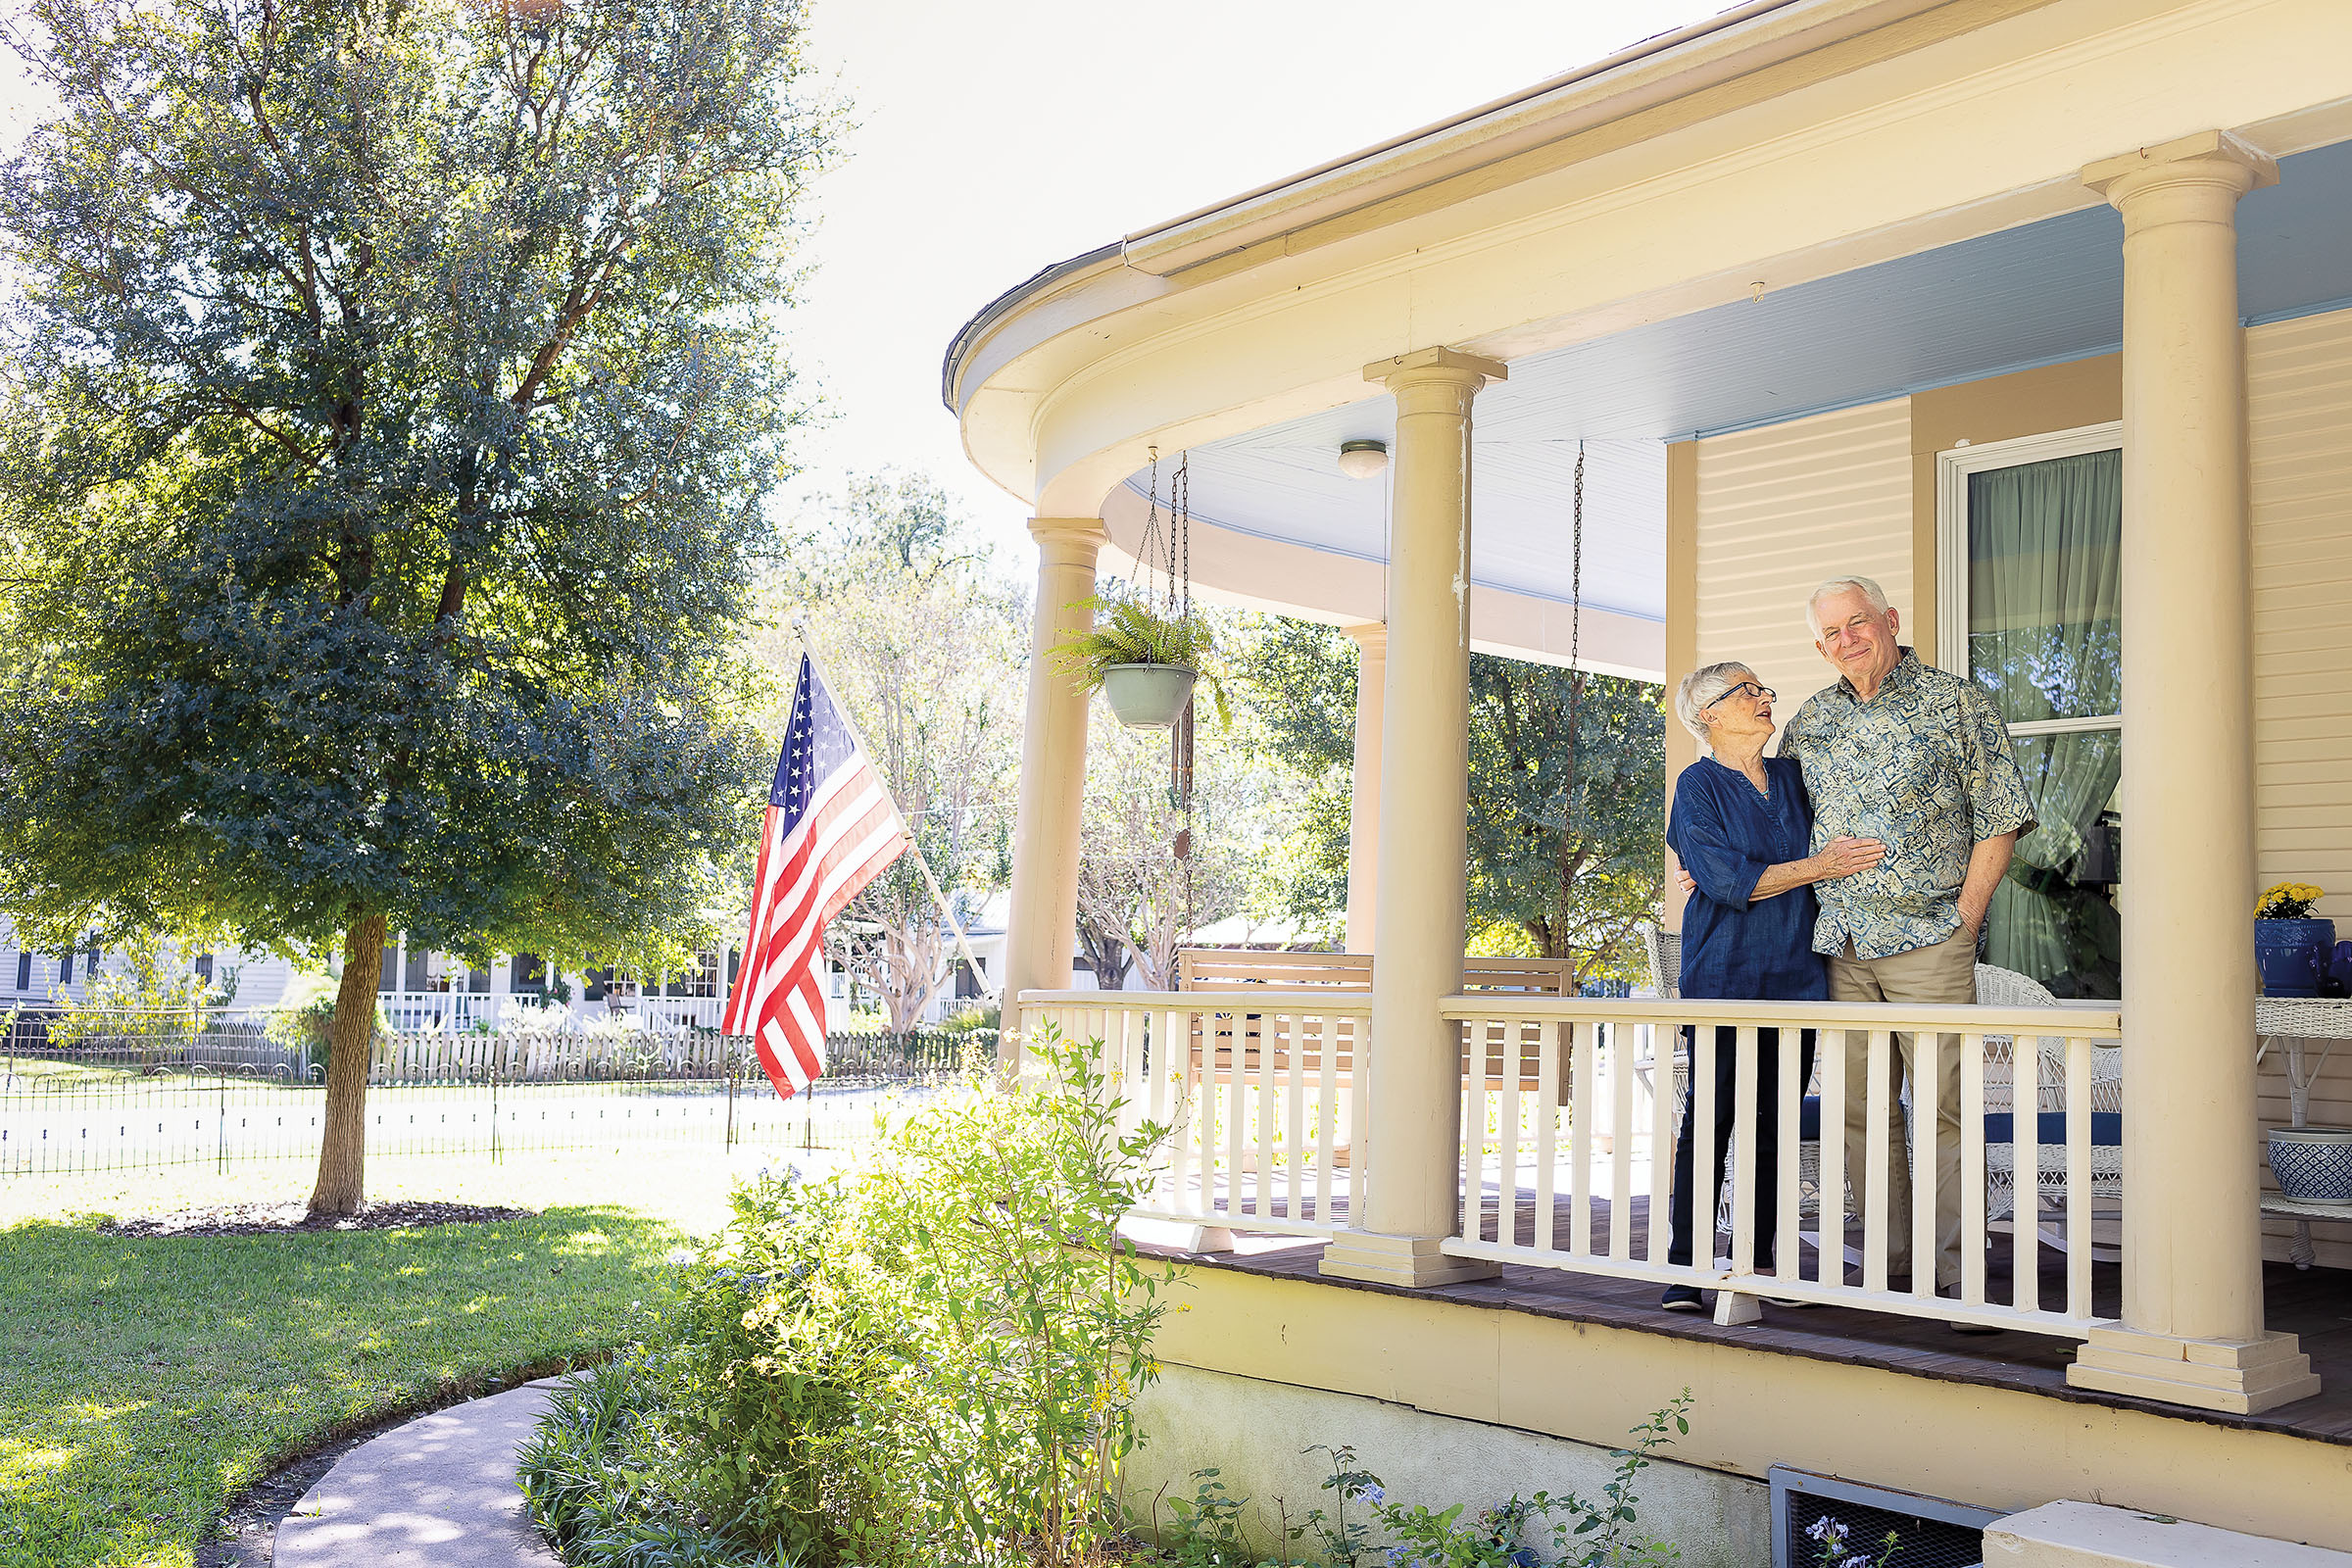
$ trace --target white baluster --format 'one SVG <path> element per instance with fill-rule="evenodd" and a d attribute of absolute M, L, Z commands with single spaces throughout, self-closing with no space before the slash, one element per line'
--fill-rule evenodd
<path fill-rule="evenodd" d="M 1328 1012 L 1321 1018 L 1315 1156 L 1316 1160 L 1316 1194 L 1315 1220 L 1320 1224 L 1331 1224 L 1334 1169 L 1337 1145 L 1337 1069 L 1339 1019 Z"/>
<path fill-rule="evenodd" d="M 1984 1036 L 1979 1032 L 1961 1038 L 1961 1148 L 1960 1170 L 1962 1225 L 1961 1250 L 1961 1300 L 1971 1306 L 1984 1304 L 1986 1240 L 1986 1189 L 1984 1122 Z"/>
<path fill-rule="evenodd" d="M 1773 1262 L 1774 1274 L 1784 1280 L 1801 1278 L 1799 1165 L 1802 1102 L 1806 1087 L 1800 1058 L 1801 1029 L 1785 1024 L 1779 1031 L 1777 1072 L 1778 1103 L 1775 1108 L 1778 1124 L 1776 1189 L 1776 1238 Z"/>
<path fill-rule="evenodd" d="M 1675 1033 L 1669 1024 L 1646 1020 L 1635 1026 L 1646 1040 L 1650 1063 L 1651 1121 L 1648 1171 L 1646 1260 L 1655 1266 L 1665 1262 L 1670 1243 L 1670 1194 L 1676 1125 Z"/>
<path fill-rule="evenodd" d="M 1225 1126 L 1224 1209 L 1229 1218 L 1238 1218 L 1245 1212 L 1244 1190 L 1245 1144 L 1248 1126 L 1247 1102 L 1247 1016 L 1238 1010 L 1220 1015 L 1219 1034 L 1224 1043 L 1223 1053 L 1226 1063 Z"/>
<path fill-rule="evenodd" d="M 2091 1082 L 2092 1044 L 2088 1038 L 2069 1036 L 2065 1041 L 2066 1120 L 2065 1124 L 2067 1273 L 2066 1312 L 2079 1319 L 2091 1316 L 2092 1222 L 2095 1208 L 2092 1186 L 2092 1124 Z"/>
<path fill-rule="evenodd" d="M 2013 1249 L 2013 1305 L 2020 1311 L 2039 1311 L 2039 1114 L 2041 1102 L 2042 1067 L 2038 1039 L 2020 1033 L 2013 1043 L 2013 1133 L 2015 1144 L 2012 1162 L 2014 1195 Z"/>
<path fill-rule="evenodd" d="M 1580 1020 L 1572 1025 L 1574 1048 L 1571 1086 L 1571 1130 L 1572 1191 L 1570 1250 L 1579 1256 L 1592 1256 L 1592 1128 L 1598 1113 L 1598 1098 L 1595 1088 L 1595 1024 Z"/>
<path fill-rule="evenodd" d="M 1538 1025 L 1536 1035 L 1539 1058 L 1533 1247 L 1540 1251 L 1552 1250 L 1554 1244 L 1554 1211 L 1557 1184 L 1557 1131 L 1562 1080 L 1563 1034 L 1557 1025 Z"/>
<path fill-rule="evenodd" d="M 1754 1263 L 1758 1175 L 1754 1131 L 1758 1123 L 1758 1034 L 1754 1026 L 1742 1025 L 1738 1028 L 1735 1043 L 1733 1215 L 1733 1232 L 1731 1268 L 1734 1275 L 1749 1273 Z"/>
<path fill-rule="evenodd" d="M 1608 1027 L 1607 1052 L 1612 1103 L 1611 1130 L 1610 1257 L 1624 1262 L 1631 1259 L 1635 1224 L 1632 1186 L 1632 1161 L 1634 1135 L 1634 1078 L 1631 1053 L 1626 1047 L 1623 1024 L 1612 1022 Z"/>
<path fill-rule="evenodd" d="M 1936 1156 L 1939 1132 L 1940 1054 L 1942 1036 L 1932 1031 L 1916 1031 L 1913 1048 L 1911 1128 L 1913 1151 L 1912 1169 L 1912 1293 L 1915 1298 L 1933 1298 L 1936 1289 L 1938 1182 Z"/>
<path fill-rule="evenodd" d="M 1518 1019 L 1507 1019 L 1495 1025 L 1499 1037 L 1501 1063 L 1498 1128 L 1497 1215 L 1494 1241 L 1503 1246 L 1515 1246 L 1522 1110 L 1522 1085 L 1521 1041 L 1527 1025 Z"/>
<path fill-rule="evenodd" d="M 1891 1042 L 1887 1031 L 1870 1031 L 1866 1068 L 1865 1102 L 1868 1133 L 1863 1180 L 1868 1189 L 1863 1217 L 1864 1241 L 1864 1289 L 1881 1294 L 1887 1289 L 1887 1253 L 1889 1219 L 1888 1185 L 1891 1171 L 1888 1121 L 1891 1094 L 1889 1063 Z"/>
<path fill-rule="evenodd" d="M 1461 1085 L 1461 1128 L 1462 1173 L 1458 1234 L 1468 1240 L 1482 1240 L 1481 1192 L 1485 1138 L 1483 1061 L 1479 1044 L 1484 1022 L 1469 1019 L 1460 1025 L 1463 1043 Z"/>
<path fill-rule="evenodd" d="M 1303 1218 L 1306 1169 L 1304 1068 L 1304 1017 L 1295 1010 L 1288 1017 L 1286 1035 L 1287 1095 L 1286 1115 L 1286 1158 L 1289 1181 L 1286 1218 L 1295 1224 Z"/>
<path fill-rule="evenodd" d="M 1715 1226 L 1719 1195 L 1713 1176 L 1718 1155 L 1714 1135 L 1716 1111 L 1715 1044 L 1713 1024 L 1700 1023 L 1691 1028 L 1689 1046 L 1690 1058 L 1691 1150 L 1691 1265 L 1712 1274 L 1715 1260 Z"/>
<path fill-rule="evenodd" d="M 1847 1030 L 1824 1028 L 1820 1033 L 1822 1087 L 1820 1111 L 1819 1175 L 1821 1193 L 1817 1277 L 1824 1284 L 1843 1285 L 1845 1264 L 1846 1182 L 1844 1144 L 1847 1087 Z"/>

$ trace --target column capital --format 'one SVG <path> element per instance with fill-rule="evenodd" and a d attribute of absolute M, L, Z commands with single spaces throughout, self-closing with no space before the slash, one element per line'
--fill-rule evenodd
<path fill-rule="evenodd" d="M 1342 626 L 1343 632 L 1357 643 L 1366 654 L 1377 656 L 1385 654 L 1389 632 L 1386 622 L 1374 621 Z"/>
<path fill-rule="evenodd" d="M 1488 381 L 1507 379 L 1507 368 L 1499 362 L 1448 347 L 1435 346 L 1373 362 L 1363 368 L 1366 380 L 1396 386 L 1432 380 L 1468 385 L 1474 390 Z"/>
<path fill-rule="evenodd" d="M 2085 165 L 2080 173 L 2082 183 L 2122 210 L 2127 201 L 2153 189 L 2184 185 L 2206 185 L 2225 189 L 2231 201 L 2250 190 L 2278 183 L 2279 176 L 2276 160 L 2230 132 L 2210 129 Z"/>
<path fill-rule="evenodd" d="M 1031 517 L 1027 524 L 1032 537 L 1050 558 L 1054 556 L 1091 566 L 1109 538 L 1101 518 L 1081 517 L 1064 518 Z"/>

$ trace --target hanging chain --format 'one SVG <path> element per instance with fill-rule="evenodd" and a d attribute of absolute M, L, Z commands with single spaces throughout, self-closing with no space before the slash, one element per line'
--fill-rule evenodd
<path fill-rule="evenodd" d="M 1581 601 L 1582 556 L 1585 516 L 1586 455 L 1584 442 L 1580 440 L 1574 478 L 1572 509 L 1572 575 L 1571 678 L 1568 710 L 1569 762 L 1569 825 L 1574 832 L 1581 814 L 1581 756 L 1580 708 L 1586 676 L 1581 664 Z"/>
<path fill-rule="evenodd" d="M 1157 447 L 1152 445 L 1150 449 L 1149 508 L 1147 523 L 1138 552 L 1138 559 L 1143 570 L 1144 580 L 1140 585 L 1145 603 L 1148 607 L 1153 598 L 1149 579 L 1156 564 L 1160 546 L 1160 530 L 1157 489 Z M 1170 532 L 1173 528 L 1173 509 L 1171 505 Z"/>
<path fill-rule="evenodd" d="M 1190 617 L 1190 573 L 1189 551 L 1190 519 L 1189 497 L 1189 449 L 1181 455 L 1171 490 L 1169 552 L 1170 575 L 1170 607 L 1181 617 Z"/>

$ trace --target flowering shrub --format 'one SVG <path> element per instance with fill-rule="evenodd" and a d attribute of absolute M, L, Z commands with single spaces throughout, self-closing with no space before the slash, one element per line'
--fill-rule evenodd
<path fill-rule="evenodd" d="M 1822 1545 L 1822 1555 L 1818 1558 L 1816 1568 L 1887 1568 L 1900 1546 L 1900 1535 L 1890 1530 L 1882 1543 L 1879 1554 L 1875 1557 L 1849 1543 L 1850 1528 L 1841 1521 L 1825 1516 L 1808 1529 L 1807 1536 Z"/>
<path fill-rule="evenodd" d="M 2260 899 L 2255 913 L 2257 918 L 2291 919 L 2308 918 L 2317 903 L 2326 896 L 2323 889 L 2313 884 L 2294 882 L 2280 882 L 2264 891 Z"/>

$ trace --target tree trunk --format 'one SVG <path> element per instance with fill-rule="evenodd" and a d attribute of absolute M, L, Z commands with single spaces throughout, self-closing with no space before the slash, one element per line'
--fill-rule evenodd
<path fill-rule="evenodd" d="M 348 1216 L 357 1213 L 364 1200 L 365 1135 L 365 1102 L 370 1065 L 377 992 L 388 921 L 382 912 L 363 913 L 348 930 L 337 1004 L 330 1026 L 322 1143 L 318 1181 L 308 1208 L 313 1216 Z"/>

